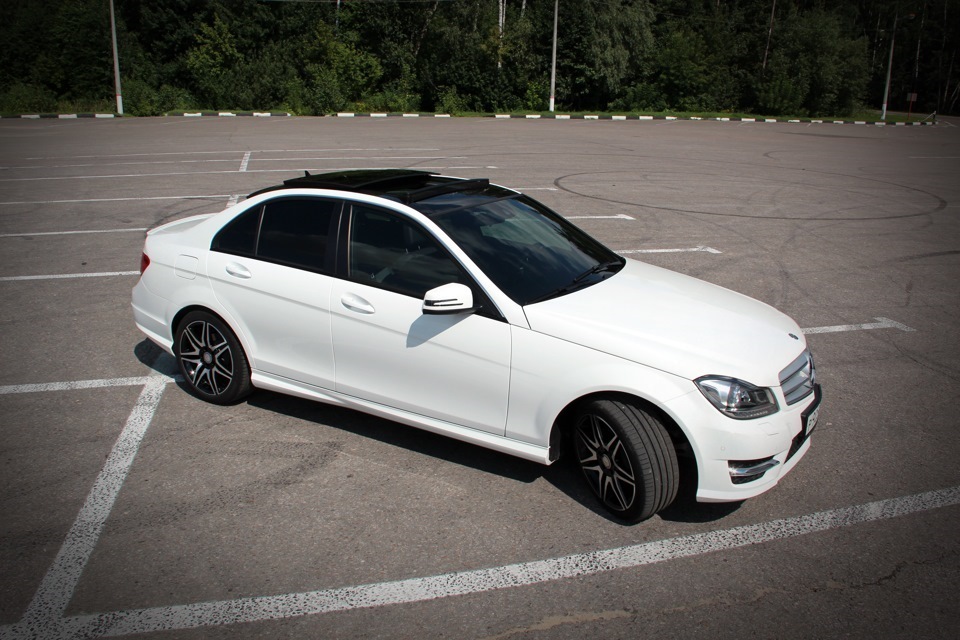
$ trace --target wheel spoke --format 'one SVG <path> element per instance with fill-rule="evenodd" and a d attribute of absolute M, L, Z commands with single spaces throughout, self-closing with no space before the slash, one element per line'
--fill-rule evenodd
<path fill-rule="evenodd" d="M 611 509 L 617 511 L 624 511 L 632 507 L 636 494 L 636 485 L 634 471 L 625 447 L 616 430 L 601 417 L 595 414 L 589 414 L 582 417 L 576 428 L 577 437 L 576 445 L 579 464 L 588 484 L 601 501 Z"/>
<path fill-rule="evenodd" d="M 195 324 L 192 324 L 183 332 L 180 346 L 181 354 L 184 355 L 199 355 L 203 345 L 202 342 L 202 328 L 201 331 L 201 336 L 198 338 L 194 333 Z"/>

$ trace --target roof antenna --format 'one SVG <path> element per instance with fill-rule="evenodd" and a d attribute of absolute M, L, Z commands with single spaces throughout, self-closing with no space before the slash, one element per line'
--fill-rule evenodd
<path fill-rule="evenodd" d="M 310 177 L 311 175 L 308 170 L 305 170 L 305 177 Z"/>

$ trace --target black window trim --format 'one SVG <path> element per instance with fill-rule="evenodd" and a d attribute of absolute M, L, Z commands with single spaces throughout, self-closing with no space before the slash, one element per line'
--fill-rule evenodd
<path fill-rule="evenodd" d="M 339 238 L 344 212 L 344 200 L 340 198 L 332 198 L 323 196 L 291 195 L 263 201 L 235 216 L 218 231 L 211 242 L 210 250 L 215 252 L 242 257 L 312 273 L 334 277 L 338 277 L 338 257 L 340 245 Z M 260 239 L 265 209 L 268 204 L 286 200 L 320 200 L 334 203 L 327 244 L 328 251 L 333 255 L 325 260 L 326 267 L 319 269 L 297 263 L 259 255 Z M 214 243 L 224 230 L 243 216 L 247 215 L 252 211 L 256 211 L 257 225 L 253 245 L 253 253 L 240 251 L 215 248 Z"/>
<path fill-rule="evenodd" d="M 366 207 L 400 219 L 415 226 L 435 242 L 443 253 L 454 262 L 467 279 L 474 296 L 475 309 L 474 314 L 496 321 L 507 322 L 506 318 L 489 295 L 457 257 L 450 252 L 444 243 L 418 221 L 403 213 L 376 204 L 363 201 L 344 200 L 340 218 L 336 252 L 336 267 L 337 277 L 345 281 L 354 282 L 411 298 L 419 299 L 414 296 L 372 283 L 350 279 L 349 256 L 350 232 L 353 223 L 355 207 Z"/>

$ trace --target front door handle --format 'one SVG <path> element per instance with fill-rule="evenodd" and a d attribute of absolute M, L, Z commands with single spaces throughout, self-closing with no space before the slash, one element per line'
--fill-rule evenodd
<path fill-rule="evenodd" d="M 341 304 L 346 308 L 355 312 L 367 315 L 375 313 L 375 308 L 367 301 L 358 295 L 350 293 L 344 293 L 341 298 Z"/>
<path fill-rule="evenodd" d="M 225 269 L 228 274 L 235 277 L 243 279 L 250 279 L 252 276 L 251 272 L 245 267 L 237 263 L 231 263 L 226 265 Z"/>

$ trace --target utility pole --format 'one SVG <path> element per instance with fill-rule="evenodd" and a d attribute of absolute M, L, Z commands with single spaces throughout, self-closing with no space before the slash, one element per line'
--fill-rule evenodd
<path fill-rule="evenodd" d="M 121 86 L 119 63 L 115 21 L 114 0 L 109 0 L 111 29 L 113 59 L 117 113 L 123 115 L 123 110 Z"/>
<path fill-rule="evenodd" d="M 553 28 L 552 55 L 550 90 L 549 103 L 549 111 L 554 113 L 555 107 L 555 96 L 556 74 L 557 42 L 558 10 L 559 0 L 555 0 L 555 10 Z"/>
<path fill-rule="evenodd" d="M 774 26 L 776 0 L 773 0 L 771 11 L 768 33 L 768 37 L 766 43 L 762 65 L 762 73 L 764 73 L 766 67 L 772 34 Z"/>
<path fill-rule="evenodd" d="M 885 121 L 886 117 L 889 93 L 891 81 L 892 65 L 894 52 L 895 38 L 898 19 L 898 12 L 895 17 L 891 34 L 891 38 L 885 87 L 883 99 L 881 121 Z"/>

